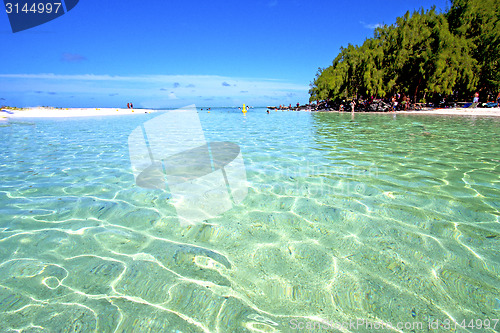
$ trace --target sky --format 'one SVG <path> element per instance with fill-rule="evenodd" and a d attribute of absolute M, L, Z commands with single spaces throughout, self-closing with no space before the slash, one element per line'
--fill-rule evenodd
<path fill-rule="evenodd" d="M 341 47 L 350 44 L 362 44 L 366 38 L 371 38 L 377 25 L 394 23 L 397 17 L 421 8 L 428 9 L 435 5 L 438 11 L 446 11 L 450 5 L 448 0 L 260 0 L 212 1 L 142 0 L 80 0 L 76 7 L 58 18 L 29 30 L 13 33 L 5 10 L 0 10 L 0 105 L 19 106 L 92 107 L 125 107 L 128 102 L 133 102 L 135 107 L 154 108 L 173 108 L 193 104 L 200 106 L 238 106 L 244 103 L 255 106 L 307 103 L 309 86 L 319 67 L 329 66 Z"/>

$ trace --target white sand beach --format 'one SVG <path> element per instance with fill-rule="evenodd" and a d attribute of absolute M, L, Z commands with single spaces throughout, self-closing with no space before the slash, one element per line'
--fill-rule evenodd
<path fill-rule="evenodd" d="M 500 108 L 451 108 L 449 109 L 434 109 L 414 111 L 396 111 L 396 113 L 401 114 L 416 114 L 437 115 L 452 115 L 475 116 L 489 116 L 500 117 Z"/>
<path fill-rule="evenodd" d="M 54 117 L 58 118 L 69 117 L 78 117 L 101 116 L 124 115 L 156 112 L 156 110 L 146 109 L 134 109 L 112 108 L 62 108 L 40 107 L 36 107 L 32 108 L 27 108 L 19 110 L 12 110 L 6 109 L 14 113 L 11 114 L 3 112 L 0 115 L 9 118 L 50 118 Z"/>
<path fill-rule="evenodd" d="M 157 112 L 157 110 L 149 109 L 135 109 L 113 108 L 63 108 L 41 107 L 34 107 L 17 110 L 12 110 L 7 108 L 12 114 L 1 112 L 0 119 L 13 118 L 46 118 L 83 117 L 100 116 L 127 115 Z M 451 108 L 449 109 L 433 109 L 413 111 L 396 111 L 395 114 L 404 114 L 441 115 L 476 116 L 487 116 L 500 117 L 500 108 Z M 372 112 L 376 113 L 388 114 L 392 112 Z"/>
<path fill-rule="evenodd" d="M 417 114 L 426 115 L 440 115 L 463 116 L 483 116 L 500 117 L 500 108 L 451 108 L 447 109 L 432 109 L 418 110 L 404 111 L 400 111 L 390 112 L 392 111 L 384 112 L 363 112 L 361 113 L 382 114 L 404 114 L 419 115 Z M 349 113 L 351 112 L 348 110 L 342 112 L 338 111 L 326 111 L 326 112 Z M 320 112 L 325 112 L 321 110 Z"/>

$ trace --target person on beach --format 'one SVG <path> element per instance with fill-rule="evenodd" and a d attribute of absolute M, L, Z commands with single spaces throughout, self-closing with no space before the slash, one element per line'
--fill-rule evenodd
<path fill-rule="evenodd" d="M 500 91 L 497 96 L 497 107 L 500 108 Z"/>
<path fill-rule="evenodd" d="M 397 101 L 396 95 L 392 98 L 393 108 L 394 113 L 397 109 L 398 103 L 398 99 Z"/>
<path fill-rule="evenodd" d="M 351 101 L 351 112 L 354 113 L 354 111 L 356 103 L 354 99 Z"/>
<path fill-rule="evenodd" d="M 134 104 L 130 103 L 130 108 L 133 109 L 133 105 Z"/>
<path fill-rule="evenodd" d="M 130 109 L 130 103 L 127 103 L 127 108 Z"/>
<path fill-rule="evenodd" d="M 474 103 L 479 103 L 479 94 L 477 91 L 474 95 L 473 102 Z M 474 105 L 474 108 L 478 107 L 476 106 L 478 105 Z"/>

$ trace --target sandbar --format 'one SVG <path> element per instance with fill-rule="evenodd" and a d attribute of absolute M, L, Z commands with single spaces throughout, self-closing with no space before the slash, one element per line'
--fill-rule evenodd
<path fill-rule="evenodd" d="M 18 110 L 12 110 L 7 108 L 5 109 L 14 113 L 10 114 L 2 111 L 0 115 L 9 118 L 53 118 L 76 117 L 108 116 L 117 115 L 129 115 L 157 112 L 156 110 L 148 109 L 137 109 L 115 108 L 62 108 L 40 107 L 34 107 L 32 108 L 26 108 Z"/>

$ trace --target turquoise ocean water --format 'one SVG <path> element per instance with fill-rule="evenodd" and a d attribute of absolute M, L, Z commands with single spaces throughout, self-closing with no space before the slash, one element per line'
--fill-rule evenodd
<path fill-rule="evenodd" d="M 235 109 L 218 109 L 198 112 L 207 141 L 229 141 L 240 145 L 248 183 L 248 194 L 242 202 L 218 216 L 192 226 L 179 225 L 171 194 L 165 190 L 149 190 L 136 186 L 131 168 L 127 139 L 133 129 L 159 114 L 69 119 L 22 119 L 0 124 L 0 332 L 350 332 L 499 332 L 500 324 L 500 120 L 491 118 L 357 114 L 352 119 L 350 114 L 278 112 L 253 109 L 244 116 Z"/>

